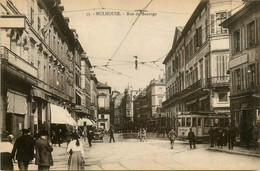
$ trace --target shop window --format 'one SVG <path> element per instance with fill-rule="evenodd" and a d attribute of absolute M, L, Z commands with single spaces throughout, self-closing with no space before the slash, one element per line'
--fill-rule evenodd
<path fill-rule="evenodd" d="M 218 94 L 219 98 L 219 102 L 227 102 L 228 101 L 227 94 L 228 93 L 220 93 Z"/>

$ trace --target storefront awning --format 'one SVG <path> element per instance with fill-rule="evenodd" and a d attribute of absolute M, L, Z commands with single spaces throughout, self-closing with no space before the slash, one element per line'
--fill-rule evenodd
<path fill-rule="evenodd" d="M 78 126 L 82 126 L 86 125 L 89 126 L 93 126 L 94 124 L 90 119 L 86 118 L 82 118 L 78 120 Z"/>
<path fill-rule="evenodd" d="M 67 110 L 59 106 L 52 104 L 51 105 L 51 123 L 54 124 L 66 124 L 70 125 L 77 126 L 77 123 L 76 122 L 71 116 Z"/>

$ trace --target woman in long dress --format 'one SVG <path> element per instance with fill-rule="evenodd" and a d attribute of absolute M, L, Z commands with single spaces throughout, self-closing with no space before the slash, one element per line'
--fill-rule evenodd
<path fill-rule="evenodd" d="M 1 136 L 0 149 L 0 160 L 1 158 L 0 170 L 12 170 L 14 169 L 13 165 L 12 156 L 11 154 L 13 146 L 10 141 L 11 140 L 8 135 L 10 134 L 6 131 L 5 130 Z"/>
<path fill-rule="evenodd" d="M 77 133 L 74 133 L 72 136 L 73 139 L 72 140 L 68 145 L 67 152 L 70 154 L 68 164 L 68 169 L 71 170 L 84 170 L 84 150 L 83 145 L 79 140 L 80 137 L 79 137 Z"/>

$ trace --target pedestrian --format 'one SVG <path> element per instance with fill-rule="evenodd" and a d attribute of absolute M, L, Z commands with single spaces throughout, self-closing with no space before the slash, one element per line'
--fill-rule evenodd
<path fill-rule="evenodd" d="M 224 127 L 222 130 L 222 145 L 225 146 L 227 145 L 227 129 Z"/>
<path fill-rule="evenodd" d="M 208 132 L 209 136 L 210 143 L 210 147 L 214 147 L 214 130 L 212 126 L 210 126 L 210 128 Z"/>
<path fill-rule="evenodd" d="M 169 130 L 168 138 L 169 136 L 171 147 L 172 150 L 173 148 L 174 142 L 177 137 L 176 131 L 175 133 L 173 126 L 170 132 Z"/>
<path fill-rule="evenodd" d="M 110 138 L 110 142 L 109 140 L 110 144 L 112 139 L 115 144 L 114 134 L 114 131 L 112 127 L 111 127 L 108 132 L 109 132 Z"/>
<path fill-rule="evenodd" d="M 72 134 L 70 130 L 67 130 L 66 135 L 66 137 L 67 147 L 69 143 L 72 139 L 71 135 L 72 137 Z"/>
<path fill-rule="evenodd" d="M 55 130 L 52 130 L 51 133 L 51 142 L 53 146 L 56 146 L 57 140 L 57 136 Z"/>
<path fill-rule="evenodd" d="M 1 133 L 0 151 L 0 159 L 1 161 L 0 170 L 14 170 L 12 158 L 12 154 L 11 154 L 13 147 L 12 143 L 10 141 L 9 133 L 7 131 L 3 131 L 2 135 Z"/>
<path fill-rule="evenodd" d="M 259 138 L 258 133 L 258 129 L 256 125 L 253 130 L 253 141 L 255 149 L 255 151 L 258 146 L 258 140 Z"/>
<path fill-rule="evenodd" d="M 68 144 L 67 153 L 69 153 L 70 154 L 68 162 L 68 170 L 84 170 L 84 152 L 83 145 L 80 141 L 79 138 L 80 138 L 78 134 L 77 133 L 73 133 L 72 136 L 72 141 Z"/>
<path fill-rule="evenodd" d="M 144 127 L 142 131 L 142 136 L 143 142 L 146 141 L 147 141 L 146 136 L 146 131 Z"/>
<path fill-rule="evenodd" d="M 60 148 L 62 141 L 63 133 L 61 128 L 59 128 L 57 134 L 57 140 Z"/>
<path fill-rule="evenodd" d="M 30 161 L 33 160 L 34 156 L 34 143 L 33 138 L 27 133 L 29 133 L 28 129 L 22 129 L 22 136 L 18 137 L 15 142 L 14 145 L 12 152 L 12 156 L 13 160 L 15 158 L 18 162 L 18 166 L 19 170 L 25 171 L 23 170 L 28 170 L 28 166 Z"/>
<path fill-rule="evenodd" d="M 215 128 L 214 133 L 214 146 L 218 146 L 218 138 L 219 134 L 218 131 L 219 133 L 219 128 Z"/>
<path fill-rule="evenodd" d="M 217 135 L 217 141 L 218 139 L 217 144 L 218 144 L 218 148 L 222 148 L 223 146 L 223 134 L 222 129 L 219 129 Z"/>
<path fill-rule="evenodd" d="M 235 129 L 232 127 L 230 127 L 227 131 L 227 139 L 229 150 L 233 150 L 234 143 L 235 139 L 236 135 L 235 137 L 236 133 L 235 135 Z"/>
<path fill-rule="evenodd" d="M 46 170 L 48 171 L 53 164 L 53 160 L 51 152 L 53 151 L 53 148 L 51 144 L 47 141 L 47 137 L 48 135 L 47 131 L 42 131 L 40 135 L 40 138 L 35 142 L 35 146 L 36 154 L 35 164 L 38 165 L 38 170 L 46 171 Z"/>
<path fill-rule="evenodd" d="M 93 133 L 92 129 L 88 129 L 87 134 L 88 144 L 89 142 L 89 147 L 93 146 L 92 145 L 92 142 L 91 144 L 93 137 Z"/>
<path fill-rule="evenodd" d="M 195 150 L 196 147 L 196 143 L 195 145 L 196 137 L 193 131 L 192 132 L 192 128 L 190 128 L 190 130 L 188 134 L 188 137 L 191 150 L 192 148 L 192 143 Z"/>
<path fill-rule="evenodd" d="M 141 136 L 142 132 L 142 129 L 140 127 L 138 134 L 138 136 L 140 140 L 141 143 L 142 140 L 142 134 Z"/>

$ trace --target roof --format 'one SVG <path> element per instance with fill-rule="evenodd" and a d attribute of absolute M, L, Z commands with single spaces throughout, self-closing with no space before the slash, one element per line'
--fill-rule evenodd
<path fill-rule="evenodd" d="M 177 26 L 175 29 L 174 37 L 173 42 L 173 43 L 172 47 L 174 47 L 177 42 L 178 38 L 180 37 L 178 36 L 181 36 L 182 31 L 184 27 L 182 26 Z M 173 49 L 171 49 L 163 62 L 163 64 L 164 64 L 169 60 L 173 53 Z"/>
<path fill-rule="evenodd" d="M 254 8 L 259 10 L 259 6 L 258 8 L 256 7 L 260 5 L 260 1 L 258 0 L 251 0 L 253 1 L 249 1 L 245 6 L 230 17 L 220 24 L 220 26 L 227 28 L 231 25 L 230 24 L 236 21 L 241 19 L 241 16 L 246 15 L 248 15 L 248 11 L 250 11 L 254 12 L 255 11 L 250 9 Z"/>
<path fill-rule="evenodd" d="M 106 84 L 99 82 L 97 84 L 97 88 L 106 88 L 111 89 L 111 87 Z"/>
<path fill-rule="evenodd" d="M 188 31 L 196 19 L 200 14 L 203 9 L 209 1 L 210 0 L 201 0 L 199 4 L 197 6 L 193 13 L 192 12 L 191 16 L 184 27 L 178 26 L 177 28 L 176 26 L 175 32 L 176 32 L 176 30 L 180 31 L 181 33 L 181 34 L 176 41 L 176 39 L 175 39 L 178 33 L 176 33 L 175 34 L 174 39 L 173 46 L 169 53 L 168 54 L 163 62 L 163 64 L 167 64 L 166 63 L 170 58 L 174 52 L 177 47 L 177 46 L 184 36 L 186 36 Z"/>

